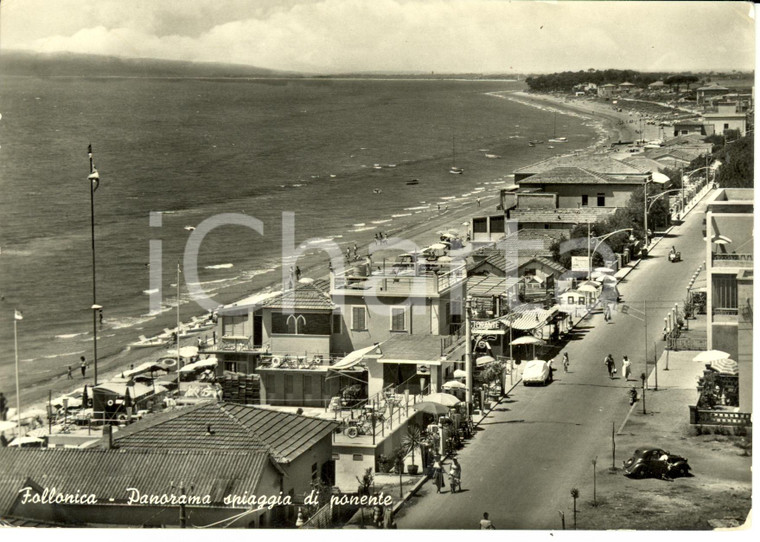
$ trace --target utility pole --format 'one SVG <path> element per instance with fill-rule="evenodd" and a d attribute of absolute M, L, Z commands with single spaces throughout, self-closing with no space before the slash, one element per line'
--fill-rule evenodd
<path fill-rule="evenodd" d="M 473 376 L 472 344 L 471 329 L 471 310 L 472 298 L 468 295 L 466 298 L 465 313 L 465 344 L 466 348 L 465 353 L 466 375 L 466 398 L 468 419 L 472 412 Z"/>
<path fill-rule="evenodd" d="M 180 528 L 185 529 L 187 521 L 185 499 L 181 498 L 179 508 L 179 518 Z M 184 483 L 180 483 L 180 488 L 181 497 L 185 496 L 185 490 Z"/>

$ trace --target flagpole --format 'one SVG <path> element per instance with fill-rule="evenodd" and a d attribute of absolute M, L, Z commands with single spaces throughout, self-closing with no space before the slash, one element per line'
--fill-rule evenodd
<path fill-rule="evenodd" d="M 94 197 L 94 193 L 96 185 L 92 176 L 95 172 L 91 145 L 88 146 L 89 168 L 89 172 L 88 181 L 90 186 L 91 216 L 91 235 L 92 269 L 92 297 L 93 329 L 93 361 L 94 381 L 93 385 L 97 386 L 98 381 L 97 362 L 97 329 L 96 274 L 95 243 Z"/>
<path fill-rule="evenodd" d="M 20 395 L 19 372 L 18 342 L 17 339 L 17 329 L 18 311 L 14 310 L 14 341 L 15 363 L 16 391 L 17 438 L 21 438 L 21 427 L 20 404 Z"/>
<path fill-rule="evenodd" d="M 181 376 L 179 371 L 180 369 L 180 335 L 181 331 L 180 324 L 180 263 L 178 260 L 177 267 L 177 332 L 176 336 L 177 338 L 176 342 L 177 354 L 177 392 L 179 396 L 180 390 L 180 386 Z"/>

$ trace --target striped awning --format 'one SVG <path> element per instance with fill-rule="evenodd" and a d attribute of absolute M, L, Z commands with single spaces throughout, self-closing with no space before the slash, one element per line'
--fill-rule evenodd
<path fill-rule="evenodd" d="M 559 311 L 555 306 L 550 309 L 536 308 L 529 309 L 521 312 L 517 318 L 511 324 L 513 329 L 527 331 L 544 325 Z"/>

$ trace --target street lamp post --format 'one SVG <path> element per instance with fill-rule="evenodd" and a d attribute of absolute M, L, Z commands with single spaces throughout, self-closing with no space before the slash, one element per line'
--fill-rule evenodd
<path fill-rule="evenodd" d="M 96 301 L 96 268 L 95 245 L 95 230 L 94 207 L 94 195 L 99 183 L 99 175 L 95 167 L 93 159 L 92 147 L 90 143 L 88 146 L 89 170 L 88 180 L 90 187 L 91 219 L 91 241 L 92 263 L 92 300 L 93 322 L 93 371 L 94 385 L 98 384 L 97 359 L 97 326 L 98 312 L 101 308 Z"/>
<path fill-rule="evenodd" d="M 466 375 L 466 399 L 468 419 L 472 412 L 473 375 L 472 345 L 471 328 L 471 312 L 472 300 L 471 296 L 466 296 L 465 315 L 465 353 Z"/>

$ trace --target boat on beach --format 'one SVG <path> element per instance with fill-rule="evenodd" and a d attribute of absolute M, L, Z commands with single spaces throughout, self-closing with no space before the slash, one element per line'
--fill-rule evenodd
<path fill-rule="evenodd" d="M 131 348 L 148 348 L 164 346 L 166 345 L 166 340 L 160 337 L 156 337 L 151 339 L 147 339 L 144 335 L 139 335 L 139 341 L 131 343 L 128 346 Z"/>

